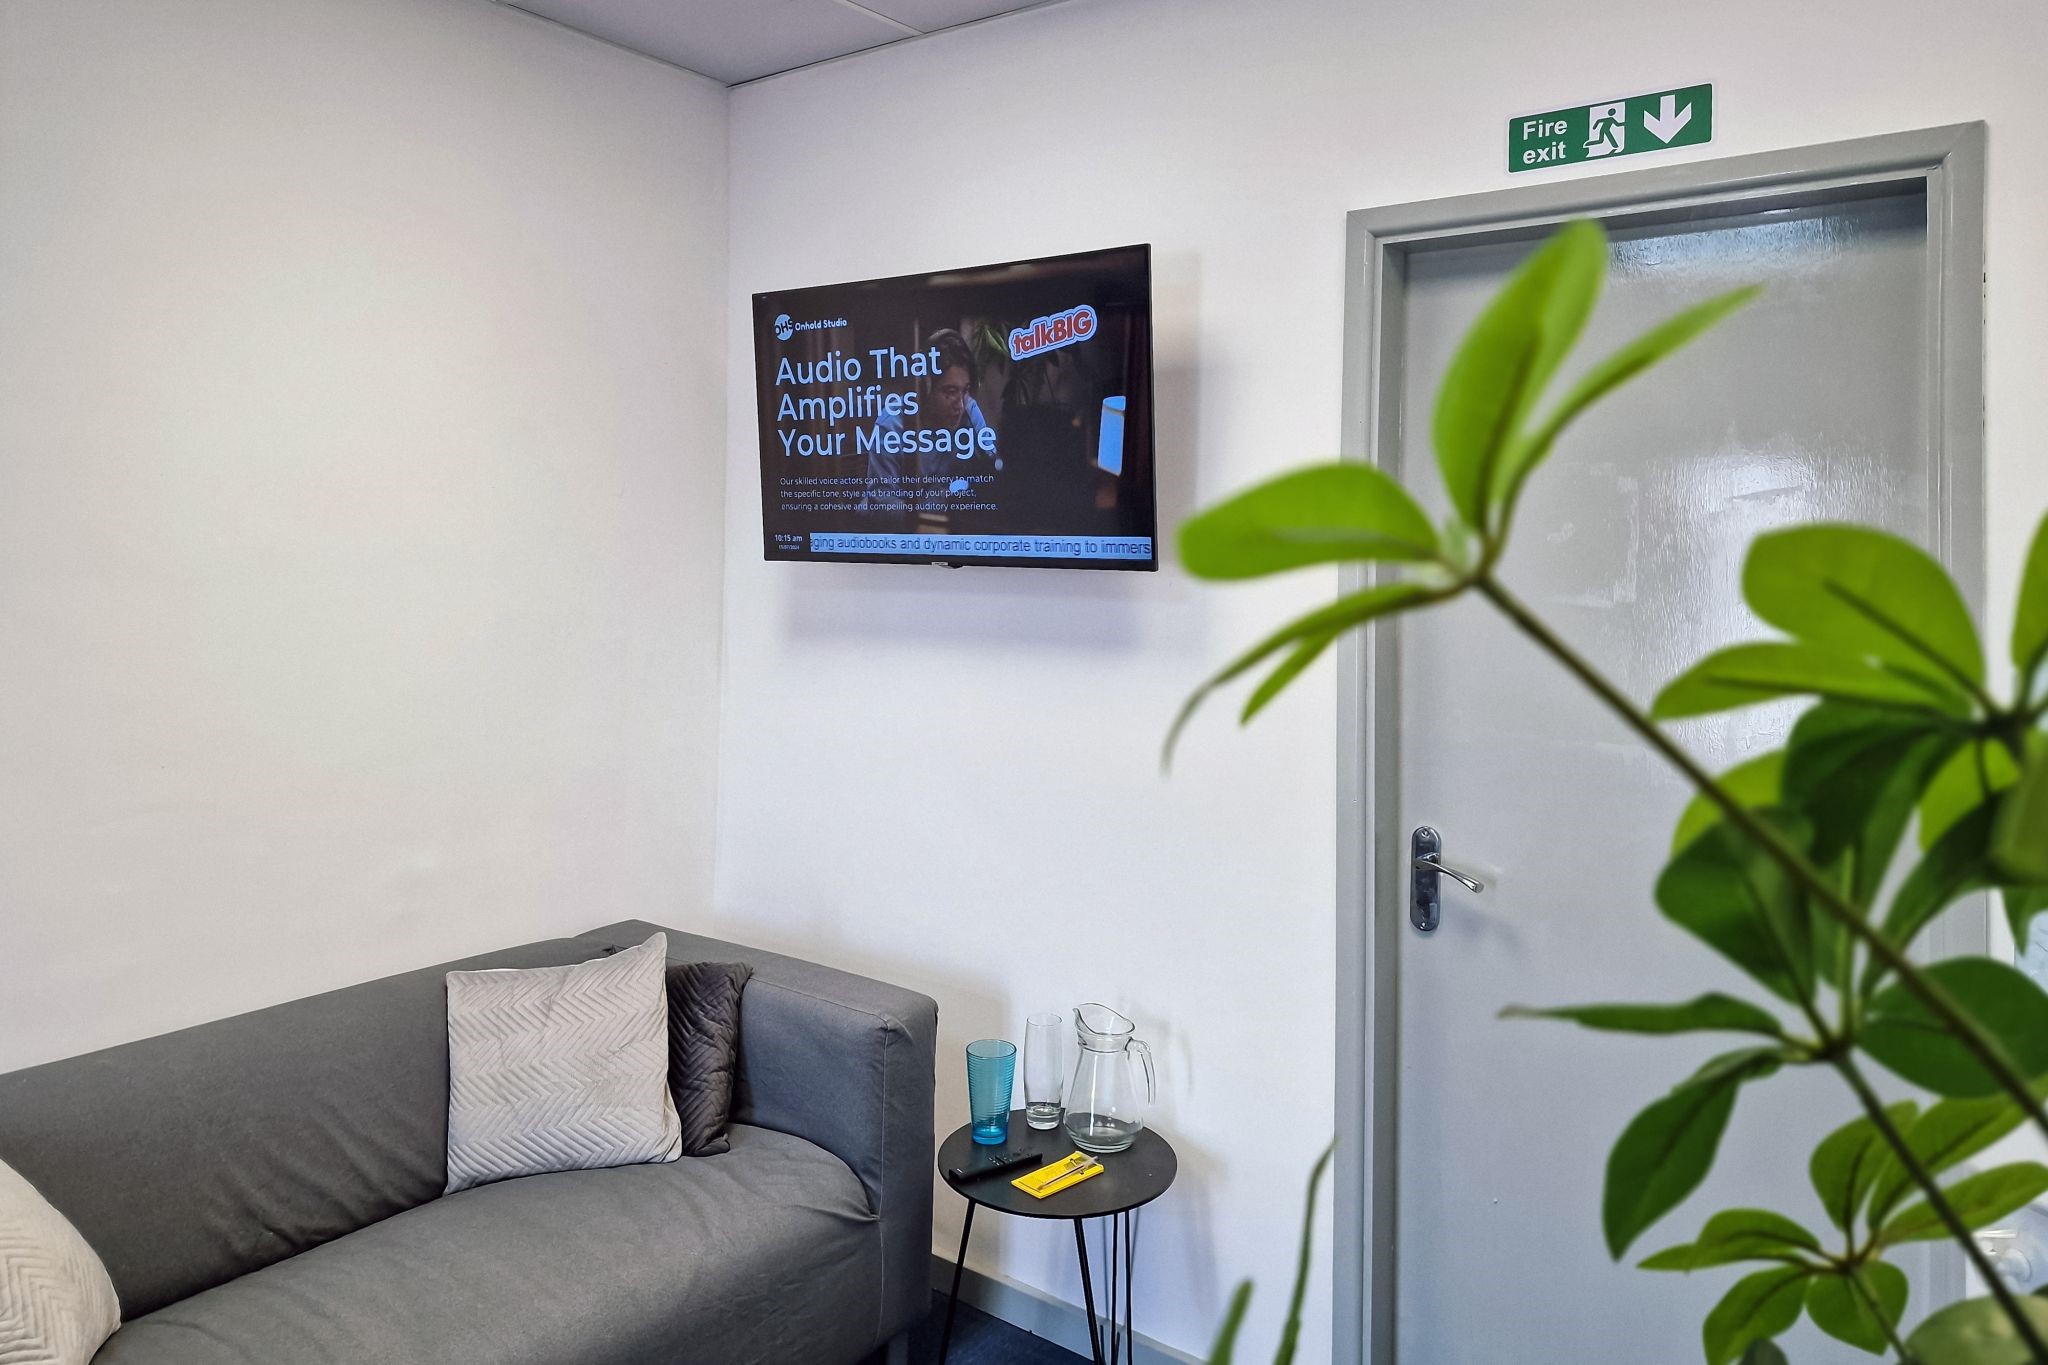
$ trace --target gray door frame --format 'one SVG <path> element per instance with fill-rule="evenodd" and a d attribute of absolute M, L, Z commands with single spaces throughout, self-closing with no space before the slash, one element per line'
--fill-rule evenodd
<path fill-rule="evenodd" d="M 1406 263 L 1414 250 L 1514 236 L 1571 218 L 1589 216 L 1624 225 L 1848 198 L 1924 184 L 1928 211 L 1931 448 L 1936 451 L 1936 552 L 1955 574 L 1973 611 L 1982 613 L 1984 597 L 1983 347 L 1985 124 L 1970 123 L 1351 212 L 1348 218 L 1343 429 L 1344 457 L 1389 466 L 1399 443 Z M 1399 764 L 1398 623 L 1388 622 L 1345 636 L 1339 652 L 1336 1107 L 1341 1156 L 1335 1164 L 1334 1358 L 1336 1365 L 1395 1365 L 1398 1011 L 1396 963 L 1406 923 L 1400 866 L 1379 866 L 1375 849 L 1395 847 Z M 1983 950 L 1988 942 L 1987 916 L 1949 917 L 1937 954 Z M 1346 566 L 1344 592 L 1368 585 L 1369 569 Z M 1960 1255 L 1936 1272 L 1961 1292 Z"/>

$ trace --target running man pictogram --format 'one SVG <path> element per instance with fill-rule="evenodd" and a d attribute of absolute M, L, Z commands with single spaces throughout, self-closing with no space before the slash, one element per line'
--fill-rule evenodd
<path fill-rule="evenodd" d="M 1596 157 L 1617 154 L 1622 151 L 1626 128 L 1626 102 L 1591 106 L 1589 110 L 1590 137 L 1586 145 L 1587 157 Z"/>

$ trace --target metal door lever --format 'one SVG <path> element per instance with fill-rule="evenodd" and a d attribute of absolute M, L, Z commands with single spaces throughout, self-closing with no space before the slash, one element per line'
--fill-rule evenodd
<path fill-rule="evenodd" d="M 1482 893 L 1485 889 L 1485 885 L 1482 881 L 1443 864 L 1434 853 L 1415 859 L 1414 865 L 1416 869 L 1436 872 L 1450 877 L 1475 894 Z"/>
<path fill-rule="evenodd" d="M 1425 933 L 1433 932 L 1438 925 L 1441 911 L 1439 889 L 1439 876 L 1449 876 L 1474 894 L 1483 892 L 1485 883 L 1440 862 L 1441 836 L 1433 827 L 1419 826 L 1413 832 L 1411 838 L 1411 894 L 1410 915 L 1413 928 Z"/>

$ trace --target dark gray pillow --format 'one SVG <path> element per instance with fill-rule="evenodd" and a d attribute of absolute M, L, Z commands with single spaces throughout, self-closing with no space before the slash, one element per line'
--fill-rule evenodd
<path fill-rule="evenodd" d="M 667 971 L 669 1064 L 668 1082 L 682 1127 L 684 1155 L 701 1156 L 728 1152 L 728 1133 L 737 1063 L 742 992 L 753 971 L 747 964 L 700 962 L 668 965 Z"/>

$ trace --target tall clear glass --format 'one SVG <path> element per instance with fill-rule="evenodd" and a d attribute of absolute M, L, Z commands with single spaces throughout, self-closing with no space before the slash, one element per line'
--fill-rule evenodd
<path fill-rule="evenodd" d="M 1055 1013 L 1038 1013 L 1028 1017 L 1023 1052 L 1023 1081 L 1027 1124 L 1035 1130 L 1051 1130 L 1058 1126 L 1061 1118 L 1065 1071 L 1063 1042 L 1066 1029 L 1065 1016 Z"/>

